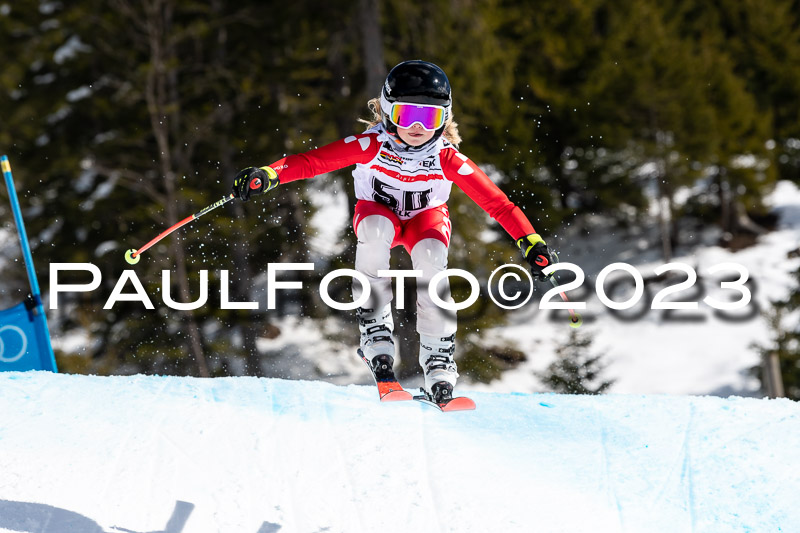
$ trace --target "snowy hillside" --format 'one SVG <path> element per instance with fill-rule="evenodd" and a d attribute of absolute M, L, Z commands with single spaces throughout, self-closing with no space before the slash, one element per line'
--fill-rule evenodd
<path fill-rule="evenodd" d="M 645 278 L 652 277 L 655 269 L 664 264 L 660 254 L 657 228 L 633 228 L 627 232 L 599 227 L 591 231 L 569 229 L 551 237 L 564 260 L 579 265 L 588 277 L 584 287 L 569 294 L 573 300 L 586 300 L 587 306 L 581 331 L 594 338 L 593 352 L 605 354 L 608 366 L 606 377 L 616 380 L 610 392 L 626 394 L 699 394 L 759 396 L 759 383 L 748 370 L 761 362 L 753 344 L 769 345 L 771 334 L 762 312 L 769 309 L 771 301 L 785 299 L 795 284 L 791 274 L 800 266 L 800 189 L 793 183 L 782 180 L 765 200 L 779 220 L 775 230 L 760 237 L 754 245 L 736 252 L 715 245 L 720 235 L 712 228 L 684 240 L 695 244 L 678 249 L 673 260 L 691 266 L 699 276 L 696 285 L 671 296 L 673 300 L 701 301 L 698 310 L 669 313 L 647 309 L 657 291 L 677 282 L 649 285 L 649 294 L 630 312 L 615 314 L 598 300 L 592 283 L 603 268 L 615 262 L 631 263 Z M 276 321 L 282 335 L 269 339 L 259 339 L 259 347 L 270 359 L 269 375 L 298 379 L 320 379 L 339 384 L 370 382 L 371 376 L 355 355 L 357 331 L 353 324 L 351 343 L 335 340 L 342 324 L 289 316 Z M 545 390 L 535 373 L 543 372 L 554 359 L 556 349 L 567 341 L 570 332 L 565 315 L 537 309 L 540 289 L 527 307 L 509 314 L 509 324 L 485 333 L 486 347 L 509 345 L 527 354 L 527 361 L 488 384 L 471 383 L 473 387 L 492 392 L 533 392 Z M 710 273 L 714 266 L 726 263 L 740 264 L 748 271 L 753 300 L 743 311 L 720 313 L 701 302 L 707 295 L 723 300 L 737 297 L 735 292 L 721 288 L 720 281 L 734 272 Z M 349 227 L 342 195 L 329 195 L 325 204 L 320 193 L 320 212 L 314 226 L 322 229 L 310 234 L 320 242 L 336 242 L 335 234 Z M 475 326 L 462 319 L 458 327 L 467 330 Z M 616 294 L 616 301 L 623 301 L 630 295 Z M 422 380 L 418 377 L 410 383 L 418 387 Z M 470 378 L 462 375 L 462 384 Z M 458 233 L 458 219 L 453 230 Z"/>
<path fill-rule="evenodd" d="M 482 532 L 735 532 L 799 531 L 800 470 L 795 454 L 800 445 L 800 405 L 786 400 L 653 396 L 587 397 L 470 392 L 478 404 L 478 411 L 444 414 L 417 403 L 379 404 L 373 387 L 251 378 L 99 377 L 38 373 L 0 373 L 0 531 L 41 533 L 180 532 Z"/>

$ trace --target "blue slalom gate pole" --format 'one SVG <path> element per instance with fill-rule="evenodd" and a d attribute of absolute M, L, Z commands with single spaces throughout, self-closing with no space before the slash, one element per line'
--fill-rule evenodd
<path fill-rule="evenodd" d="M 9 310 L 10 314 L 16 310 L 18 315 L 25 314 L 21 312 L 26 310 L 29 320 L 32 325 L 39 350 L 36 354 L 29 353 L 27 358 L 22 358 L 30 344 L 24 331 L 24 325 L 20 327 L 11 324 L 0 326 L 0 331 L 7 329 L 14 331 L 20 338 L 22 343 L 18 355 L 12 362 L 23 366 L 19 368 L 8 368 L 12 370 L 37 369 L 58 372 L 52 347 L 44 309 L 41 298 L 39 285 L 34 267 L 33 260 L 14 184 L 9 161 L 7 155 L 2 155 L 0 161 L 18 233 L 31 290 L 32 301 L 27 302 Z M 9 343 L 0 338 L 4 351 Z M 26 360 L 38 359 L 38 363 L 25 363 Z M 11 361 L 10 359 L 3 360 L 0 353 L 0 363 Z"/>

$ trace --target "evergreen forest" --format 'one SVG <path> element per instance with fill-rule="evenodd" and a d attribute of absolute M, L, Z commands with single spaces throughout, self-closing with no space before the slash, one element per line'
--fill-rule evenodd
<path fill-rule="evenodd" d="M 248 202 L 232 201 L 155 245 L 134 268 L 124 262 L 123 253 L 229 193 L 233 177 L 243 167 L 262 165 L 363 131 L 369 99 L 377 96 L 389 68 L 406 59 L 426 59 L 448 72 L 464 153 L 481 165 L 545 236 L 583 234 L 636 227 L 653 228 L 653 245 L 665 262 L 694 243 L 685 228 L 715 228 L 719 246 L 745 248 L 775 224 L 763 200 L 780 179 L 800 183 L 800 0 L 564 0 L 560 1 L 458 0 L 253 1 L 193 0 L 0 0 L 0 152 L 9 155 L 41 283 L 47 291 L 49 263 L 92 263 L 101 269 L 102 284 L 95 292 L 60 294 L 57 310 L 47 312 L 53 337 L 84 339 L 59 345 L 57 360 L 62 371 L 94 374 L 145 373 L 209 376 L 275 374 L 257 340 L 280 335 L 279 317 L 291 314 L 313 320 L 340 319 L 342 339 L 355 347 L 358 334 L 353 312 L 332 312 L 313 291 L 295 291 L 271 311 L 263 304 L 267 263 L 315 263 L 315 270 L 287 277 L 315 288 L 326 271 L 353 266 L 356 239 L 348 224 L 327 247 L 315 244 L 308 231 L 321 198 L 344 198 L 351 219 L 355 200 L 350 169 L 280 187 Z M 449 263 L 485 279 L 497 265 L 522 261 L 513 241 L 456 187 L 449 205 L 455 222 Z M 464 310 L 479 316 L 458 330 L 461 374 L 487 383 L 526 356 L 511 348 L 491 345 L 482 335 L 507 319 L 500 309 Z M 0 235 L 3 309 L 22 300 L 28 290 L 14 233 Z M 126 269 L 133 269 L 156 305 L 150 311 L 137 302 L 120 302 L 108 311 L 102 307 Z M 787 391 L 800 398 L 800 357 L 795 325 L 780 344 Z M 209 305 L 193 311 L 176 311 L 160 304 L 163 292 L 184 303 L 195 300 L 203 269 L 211 272 Z M 259 309 L 221 309 L 217 287 L 221 270 L 228 270 L 231 301 L 260 301 Z M 414 340 L 413 304 L 396 316 L 397 334 L 404 344 Z M 12 230 L 11 213 L 3 190 L 0 211 L 4 229 Z M 87 283 L 85 273 L 64 274 L 64 283 Z M 413 359 L 400 370 L 401 377 L 419 372 Z M 393 268 L 410 268 L 409 257 L 399 253 Z M 780 308 L 788 314 L 797 308 L 796 294 Z M 453 286 L 457 302 L 468 287 Z"/>

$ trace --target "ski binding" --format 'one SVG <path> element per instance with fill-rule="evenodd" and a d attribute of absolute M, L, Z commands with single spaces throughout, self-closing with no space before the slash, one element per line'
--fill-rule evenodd
<path fill-rule="evenodd" d="M 370 370 L 378 388 L 379 396 L 381 402 L 402 401 L 413 400 L 412 394 L 404 390 L 397 380 L 392 371 L 390 377 L 386 379 L 378 379 L 372 364 L 364 355 L 361 349 L 358 349 L 358 354 Z"/>

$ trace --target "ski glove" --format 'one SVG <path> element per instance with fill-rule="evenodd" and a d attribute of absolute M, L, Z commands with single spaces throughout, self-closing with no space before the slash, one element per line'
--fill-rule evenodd
<path fill-rule="evenodd" d="M 552 274 L 546 275 L 542 272 L 545 268 L 558 261 L 556 254 L 550 251 L 545 242 L 539 234 L 534 233 L 518 239 L 516 243 L 520 249 L 524 257 L 530 264 L 532 276 L 535 280 L 543 282 L 548 281 Z"/>
<path fill-rule="evenodd" d="M 277 174 L 270 166 L 263 167 L 249 167 L 242 170 L 238 173 L 234 179 L 233 188 L 233 194 L 238 198 L 244 201 L 249 200 L 250 196 L 262 194 L 275 188 L 280 184 Z"/>

